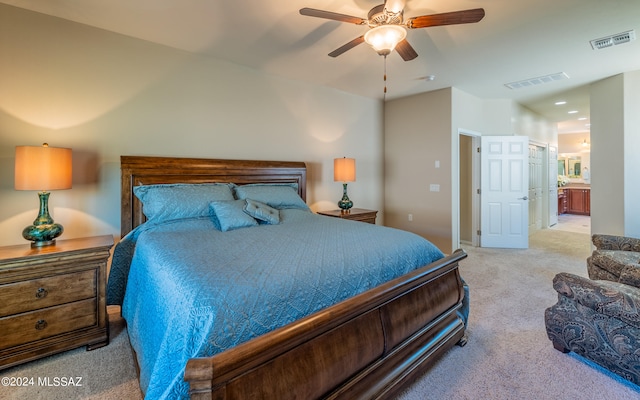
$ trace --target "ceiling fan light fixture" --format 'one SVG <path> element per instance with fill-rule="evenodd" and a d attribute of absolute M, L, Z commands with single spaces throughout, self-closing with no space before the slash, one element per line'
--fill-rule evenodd
<path fill-rule="evenodd" d="M 406 38 L 407 32 L 402 26 L 396 25 L 381 25 L 371 29 L 365 33 L 364 38 L 365 42 L 371 46 L 379 55 L 385 56 L 391 53 L 395 48 L 397 44 Z"/>

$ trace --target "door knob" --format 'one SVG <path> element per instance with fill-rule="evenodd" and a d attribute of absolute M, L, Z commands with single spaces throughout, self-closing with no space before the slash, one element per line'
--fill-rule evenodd
<path fill-rule="evenodd" d="M 521 198 L 517 198 L 523 200 L 528 200 L 528 198 L 529 197 L 525 196 Z"/>

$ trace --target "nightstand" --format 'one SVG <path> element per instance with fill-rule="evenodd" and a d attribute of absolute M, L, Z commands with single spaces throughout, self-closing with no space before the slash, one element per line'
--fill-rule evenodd
<path fill-rule="evenodd" d="M 319 211 L 318 214 L 326 216 L 341 218 L 351 220 L 353 220 L 375 224 L 376 216 L 378 211 L 374 210 L 370 210 L 357 208 L 352 208 L 349 212 L 345 213 L 341 210 Z"/>
<path fill-rule="evenodd" d="M 58 240 L 53 245 L 37 248 L 28 244 L 0 247 L 0 344 L 0 369 L 9 367 L 46 356 L 86 345 L 88 351 L 107 345 L 109 340 L 108 323 L 106 308 L 106 269 L 111 247 L 115 244 L 111 235 L 78 239 Z"/>

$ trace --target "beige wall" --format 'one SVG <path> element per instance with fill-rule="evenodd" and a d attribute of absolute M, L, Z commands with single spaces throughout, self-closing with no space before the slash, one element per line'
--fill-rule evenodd
<path fill-rule="evenodd" d="M 512 103 L 513 110 L 512 113 L 512 128 L 514 135 L 523 136 L 528 136 L 531 141 L 547 144 L 556 147 L 558 146 L 558 137 L 557 124 L 549 122 L 546 119 L 525 107 L 516 103 Z"/>
<path fill-rule="evenodd" d="M 590 132 L 582 132 L 580 133 L 571 133 L 563 134 L 558 136 L 558 149 L 559 153 L 573 153 L 577 154 L 586 152 L 590 150 Z M 589 146 L 583 146 L 585 139 Z"/>
<path fill-rule="evenodd" d="M 385 174 L 385 224 L 396 228 L 408 230 L 425 237 L 446 252 L 451 252 L 452 180 L 451 134 L 452 92 L 450 88 L 385 102 Z M 440 185 L 440 192 L 430 192 L 430 184 Z M 413 221 L 408 220 L 409 213 L 413 215 Z M 436 169 L 436 160 L 441 165 Z"/>
<path fill-rule="evenodd" d="M 625 124 L 625 139 L 624 153 L 625 163 L 624 167 L 625 173 L 625 185 L 624 189 L 625 205 L 625 235 L 640 238 L 640 209 L 639 205 L 640 193 L 640 148 L 640 104 L 640 71 L 629 72 L 624 74 L 625 80 L 624 94 Z"/>
<path fill-rule="evenodd" d="M 529 110 L 516 104 L 510 100 L 491 100 L 481 99 L 455 88 L 449 88 L 385 102 L 385 224 L 417 233 L 430 240 L 446 252 L 450 252 L 460 244 L 460 226 L 469 226 L 468 213 L 463 215 L 465 221 L 460 221 L 460 132 L 482 135 L 527 135 L 532 140 L 557 146 L 557 130 L 555 126 Z M 440 192 L 429 191 L 431 184 L 440 184 Z M 440 161 L 440 168 L 435 167 L 435 160 Z M 413 221 L 408 221 L 408 214 L 413 214 Z"/>
<path fill-rule="evenodd" d="M 119 155 L 149 155 L 306 161 L 309 169 L 308 201 L 315 210 L 336 208 L 342 189 L 341 184 L 333 182 L 332 159 L 348 155 L 357 159 L 357 181 L 349 185 L 349 195 L 357 207 L 383 210 L 382 166 L 382 102 L 268 75 L 219 60 L 200 57 L 185 52 L 5 5 L 0 6 L 0 245 L 25 243 L 20 232 L 36 218 L 38 203 L 37 193 L 14 191 L 13 186 L 14 148 L 18 145 L 39 145 L 45 141 L 54 146 L 74 148 L 74 171 L 73 190 L 52 192 L 50 199 L 50 210 L 55 220 L 65 226 L 64 237 L 119 233 Z"/>
<path fill-rule="evenodd" d="M 605 233 L 640 237 L 640 209 L 637 204 L 640 193 L 640 157 L 640 114 L 636 111 L 640 109 L 640 70 L 614 76 L 591 85 L 591 164 L 592 168 L 591 179 L 591 224 L 593 233 Z"/>

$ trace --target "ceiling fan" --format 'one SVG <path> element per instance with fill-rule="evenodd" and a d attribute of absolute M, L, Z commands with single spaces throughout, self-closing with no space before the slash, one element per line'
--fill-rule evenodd
<path fill-rule="evenodd" d="M 364 42 L 370 44 L 377 53 L 386 57 L 395 49 L 406 62 L 418 57 L 417 53 L 406 39 L 406 29 L 415 29 L 447 25 L 473 23 L 479 22 L 485 15 L 484 9 L 480 8 L 444 13 L 412 17 L 405 20 L 403 14 L 406 0 L 386 0 L 385 3 L 374 7 L 369 11 L 367 19 L 333 12 L 309 8 L 299 9 L 302 15 L 327 19 L 359 25 L 368 25 L 370 29 L 363 35 L 358 37 L 329 53 L 330 57 L 336 57 Z"/>

